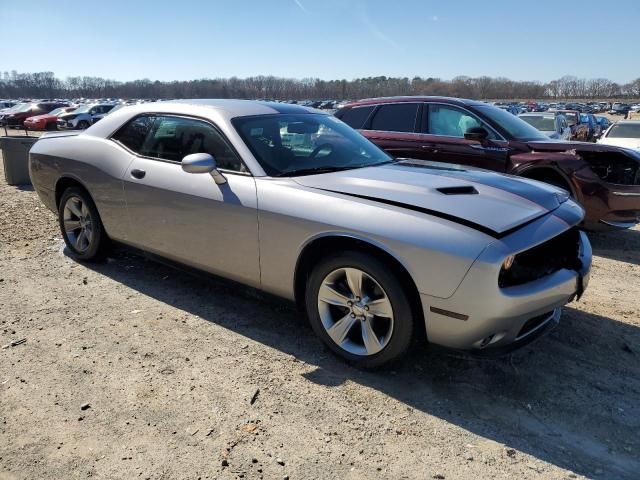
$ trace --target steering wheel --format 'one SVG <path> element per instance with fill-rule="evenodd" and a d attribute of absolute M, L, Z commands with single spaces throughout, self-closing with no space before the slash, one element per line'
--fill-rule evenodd
<path fill-rule="evenodd" d="M 315 148 L 311 153 L 308 158 L 315 158 L 318 154 L 323 148 L 328 147 L 333 153 L 333 144 L 327 143 L 323 143 Z"/>

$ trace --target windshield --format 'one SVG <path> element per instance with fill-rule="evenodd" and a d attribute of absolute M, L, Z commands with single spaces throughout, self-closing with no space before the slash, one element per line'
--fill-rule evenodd
<path fill-rule="evenodd" d="M 490 105 L 473 106 L 479 113 L 487 118 L 507 132 L 512 138 L 519 140 L 548 140 L 548 137 L 532 126 L 518 117 L 506 111 Z"/>
<path fill-rule="evenodd" d="M 25 105 L 26 104 L 20 103 L 6 109 L 3 109 L 3 112 L 15 112 L 17 111 Z"/>
<path fill-rule="evenodd" d="M 271 176 L 289 176 L 316 173 L 369 166 L 390 162 L 392 158 L 357 132 L 336 118 L 330 115 L 300 114 L 285 115 L 285 114 L 234 118 L 232 122 L 239 133 L 267 174 Z"/>
<path fill-rule="evenodd" d="M 554 117 L 538 115 L 524 115 L 520 117 L 520 118 L 535 128 L 541 131 L 555 131 L 555 121 Z"/>
<path fill-rule="evenodd" d="M 85 105 L 76 109 L 73 113 L 84 113 L 89 111 L 92 107 L 92 105 Z"/>
<path fill-rule="evenodd" d="M 565 112 L 564 114 L 567 120 L 568 125 L 572 126 L 577 124 L 578 122 L 578 115 L 575 113 Z"/>
<path fill-rule="evenodd" d="M 19 107 L 12 111 L 17 113 L 22 112 L 28 112 L 33 108 L 33 104 L 28 103 L 26 104 L 21 104 Z"/>
<path fill-rule="evenodd" d="M 640 123 L 631 123 L 627 124 L 617 124 L 612 127 L 611 128 L 607 136 L 607 137 L 612 138 L 627 138 L 640 139 Z"/>

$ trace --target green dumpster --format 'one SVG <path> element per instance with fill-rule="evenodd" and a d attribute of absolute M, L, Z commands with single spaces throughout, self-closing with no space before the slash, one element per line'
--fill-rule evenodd
<path fill-rule="evenodd" d="M 4 167 L 5 181 L 10 185 L 31 185 L 28 167 L 28 155 L 29 151 L 33 145 L 38 139 L 38 137 L 20 136 L 0 136 L 0 150 L 2 150 L 2 155 Z"/>

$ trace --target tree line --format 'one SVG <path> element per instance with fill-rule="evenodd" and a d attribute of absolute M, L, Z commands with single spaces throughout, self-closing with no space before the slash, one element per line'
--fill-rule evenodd
<path fill-rule="evenodd" d="M 432 95 L 484 99 L 607 99 L 640 98 L 640 78 L 626 84 L 620 84 L 605 78 L 585 79 L 569 75 L 546 83 L 534 81 L 516 81 L 501 77 L 477 77 L 459 76 L 450 80 L 428 77 L 401 78 L 381 76 L 346 80 L 323 80 L 315 78 L 294 79 L 271 76 L 258 76 L 241 79 L 236 77 L 189 80 L 185 81 L 163 81 L 144 79 L 123 82 L 98 77 L 82 76 L 59 79 L 51 72 L 22 73 L 4 71 L 0 77 L 0 98 L 217 98 L 232 98 L 292 100 L 313 99 L 357 99 L 369 97 L 404 95 Z"/>

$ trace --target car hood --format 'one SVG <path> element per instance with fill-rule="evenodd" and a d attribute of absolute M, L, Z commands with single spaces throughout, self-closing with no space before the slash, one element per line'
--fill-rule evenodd
<path fill-rule="evenodd" d="M 551 139 L 548 141 L 544 140 L 523 142 L 530 149 L 534 151 L 545 152 L 543 151 L 564 152 L 576 150 L 585 151 L 607 151 L 611 152 L 615 151 L 619 152 L 623 152 L 623 149 L 610 145 L 605 145 L 600 143 L 580 142 L 576 141 L 556 140 Z"/>
<path fill-rule="evenodd" d="M 569 195 L 564 191 L 543 183 L 512 176 L 454 165 L 417 160 L 402 159 L 395 163 L 382 166 L 355 169 L 332 173 L 295 177 L 294 181 L 303 186 L 421 212 L 469 226 L 495 237 L 500 237 L 556 209 Z"/>
<path fill-rule="evenodd" d="M 598 143 L 601 145 L 610 145 L 620 147 L 629 148 L 637 150 L 640 150 L 640 139 L 632 138 L 605 138 Z"/>

